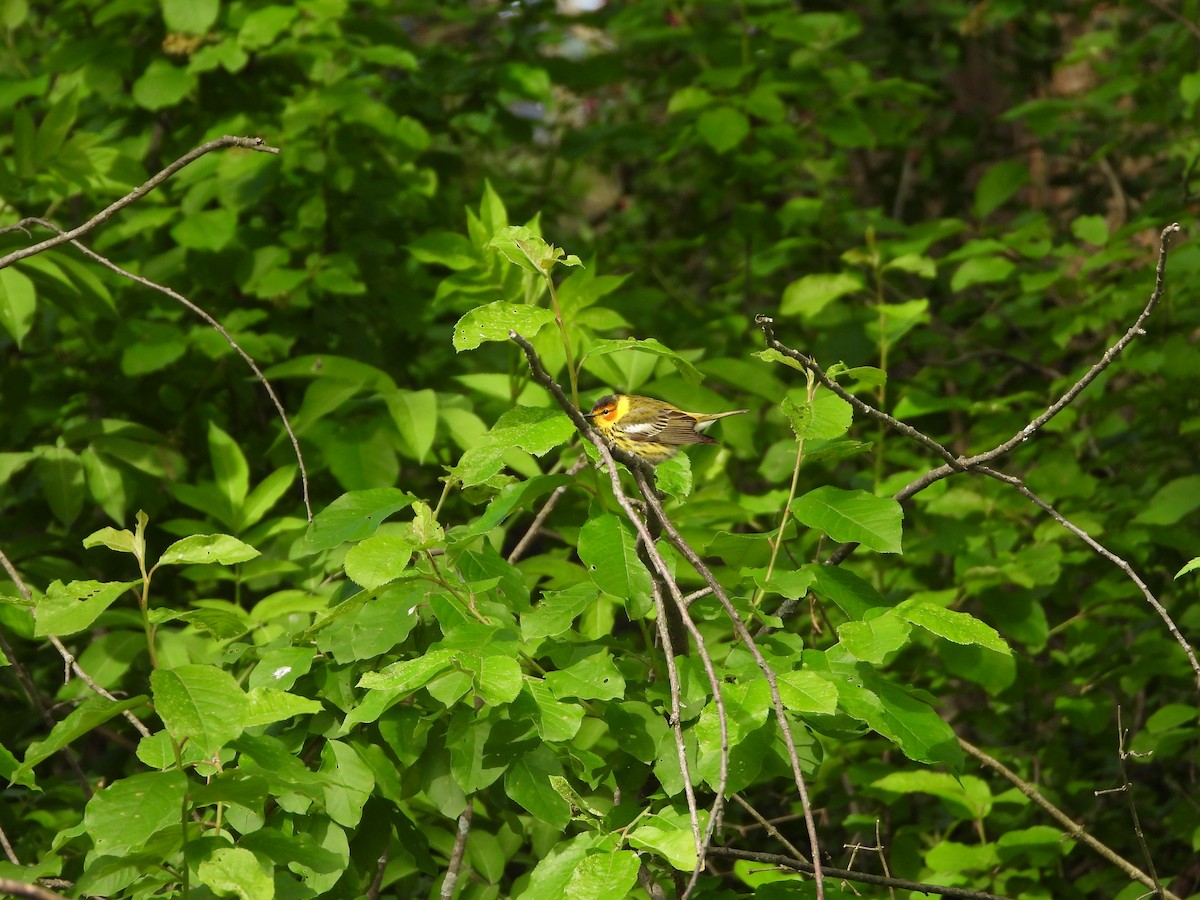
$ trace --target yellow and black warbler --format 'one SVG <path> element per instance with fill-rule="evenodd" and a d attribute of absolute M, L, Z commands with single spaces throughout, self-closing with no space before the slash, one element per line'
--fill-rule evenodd
<path fill-rule="evenodd" d="M 699 443 L 710 444 L 718 443 L 703 432 L 714 421 L 729 416 L 749 412 L 744 409 L 709 414 L 685 411 L 666 402 L 642 396 L 611 394 L 600 398 L 585 416 L 590 419 L 604 438 L 619 448 L 655 465 L 675 455 L 680 446 Z"/>

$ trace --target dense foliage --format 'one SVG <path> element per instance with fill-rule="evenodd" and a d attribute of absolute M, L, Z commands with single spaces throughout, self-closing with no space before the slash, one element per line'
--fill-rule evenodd
<path fill-rule="evenodd" d="M 1200 633 L 1194 557 L 1200 554 L 1200 300 L 1192 217 L 1200 184 L 1199 4 L 965 2 L 510 4 L 408 0 L 162 0 L 158 8 L 121 0 L 0 1 L 0 226 L 37 216 L 72 229 L 196 146 L 224 134 L 261 136 L 278 154 L 236 147 L 205 153 L 80 239 L 110 262 L 197 303 L 263 368 L 302 447 L 314 519 L 307 518 L 297 458 L 268 393 L 227 340 L 179 299 L 136 283 L 67 243 L 0 269 L 0 548 L 12 571 L 0 578 L 4 707 L 0 715 L 2 877 L 82 896 L 141 897 L 788 897 L 885 896 L 887 887 L 798 874 L 738 852 L 809 856 L 811 814 L 823 865 L 1020 898 L 1142 897 L 1151 889 L 1093 845 L 1106 846 L 1178 896 L 1200 895 L 1197 675 L 1186 649 Z M 658 540 L 664 579 L 621 502 L 640 493 L 629 471 L 614 484 L 592 445 L 533 374 L 514 329 L 577 405 L 614 390 L 647 394 L 696 410 L 751 409 L 714 427 L 720 442 L 659 466 L 658 485 L 682 541 Z M 1017 484 L 966 471 L 919 483 L 950 455 L 968 457 L 1012 439 L 1084 375 L 1134 322 L 1155 289 L 1161 230 L 1177 220 L 1161 299 L 1142 329 L 1077 398 L 993 465 Z M 697 629 L 669 667 L 656 625 L 678 584 Z M 699 880 L 689 883 L 721 783 L 729 796 Z M 53 235 L 32 223 L 0 235 L 0 255 Z M 1031 499 L 1030 492 L 1130 566 L 1124 571 Z M 915 426 L 929 441 L 873 419 L 855 399 Z M 708 564 L 720 592 L 688 561 L 682 540 Z M 792 354 L 766 346 L 760 313 Z M 1083 827 L 1056 820 L 1031 792 Z"/>

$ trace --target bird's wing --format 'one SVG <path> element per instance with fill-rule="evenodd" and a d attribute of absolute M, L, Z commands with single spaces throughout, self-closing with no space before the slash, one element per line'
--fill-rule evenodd
<path fill-rule="evenodd" d="M 624 425 L 622 429 L 627 436 L 634 440 L 659 442 L 672 445 L 702 443 L 717 443 L 713 439 L 696 430 L 696 420 L 679 410 L 666 409 L 658 412 L 653 418 Z"/>

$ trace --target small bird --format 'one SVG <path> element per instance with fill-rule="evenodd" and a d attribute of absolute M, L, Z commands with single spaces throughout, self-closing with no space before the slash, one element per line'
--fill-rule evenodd
<path fill-rule="evenodd" d="M 710 414 L 685 411 L 666 402 L 642 396 L 612 394 L 599 398 L 585 417 L 590 419 L 605 439 L 622 449 L 654 465 L 675 455 L 681 445 L 702 443 L 715 445 L 715 440 L 702 432 L 713 422 L 724 417 L 749 412 L 745 409 Z"/>

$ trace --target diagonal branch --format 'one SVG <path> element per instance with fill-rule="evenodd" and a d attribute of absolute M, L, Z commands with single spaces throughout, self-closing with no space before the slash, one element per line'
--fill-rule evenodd
<path fill-rule="evenodd" d="M 212 151 L 228 147 L 236 147 L 278 155 L 279 149 L 267 145 L 262 138 L 252 138 L 227 135 L 202 144 L 172 163 L 145 182 L 77 227 L 36 244 L 13 252 L 0 258 L 0 270 L 18 261 L 35 255 L 58 245 L 72 241 L 88 233 L 121 210 L 147 195 L 188 164 Z M 0 234 L 22 228 L 19 224 L 0 229 Z"/>
<path fill-rule="evenodd" d="M 1034 785 L 1023 779 L 1016 773 L 982 750 L 960 737 L 957 742 L 969 754 L 1013 784 L 1021 793 L 1045 811 L 1062 826 L 1069 837 L 1079 841 L 1123 872 L 1132 879 L 1148 887 L 1154 888 L 1154 880 L 1135 865 L 1092 836 L 1078 823 L 1048 800 Z M 1178 896 L 1164 889 L 1163 896 L 1166 900 L 1182 900 Z"/>
<path fill-rule="evenodd" d="M 237 342 L 218 320 L 197 304 L 171 288 L 130 272 L 76 240 L 70 240 L 71 244 L 94 261 L 123 277 L 164 294 L 187 308 L 222 336 L 247 365 L 266 392 L 276 411 L 290 440 L 300 473 L 303 501 L 308 522 L 312 523 L 313 515 L 310 503 L 307 471 L 299 443 L 283 405 L 273 387 L 255 361 Z M 21 221 L 20 225 L 35 224 L 63 234 L 58 225 L 40 218 L 29 218 Z"/>
<path fill-rule="evenodd" d="M 533 379 L 547 389 L 583 435 L 593 443 L 606 467 L 614 494 L 641 539 L 645 552 L 658 577 L 653 580 L 666 586 L 679 613 L 679 618 L 695 641 L 698 654 L 712 690 L 720 734 L 719 774 L 716 794 L 704 836 L 699 833 L 698 812 L 688 767 L 682 729 L 680 701 L 681 690 L 674 647 L 665 606 L 657 586 L 654 592 L 659 632 L 666 660 L 672 705 L 671 722 L 679 755 L 684 791 L 688 802 L 697 854 L 697 863 L 682 897 L 689 896 L 699 878 L 712 837 L 721 820 L 728 777 L 728 721 L 721 692 L 721 682 L 698 628 L 688 612 L 688 605 L 644 520 L 637 513 L 622 487 L 615 460 L 628 461 L 630 470 L 638 476 L 651 477 L 654 469 L 639 458 L 607 443 L 583 416 L 545 369 L 531 343 L 513 330 L 508 337 L 524 351 Z M 658 496 L 651 486 L 650 493 Z"/>
<path fill-rule="evenodd" d="M 966 900 L 1008 900 L 1002 896 L 966 888 L 937 885 L 911 881 L 899 878 L 825 866 L 824 871 L 827 876 L 847 881 L 884 886 L 924 894 L 930 894 Z M 724 847 L 716 847 L 711 850 L 712 856 L 751 861 L 807 873 L 814 873 L 815 867 L 810 862 L 778 854 L 743 850 Z"/>

